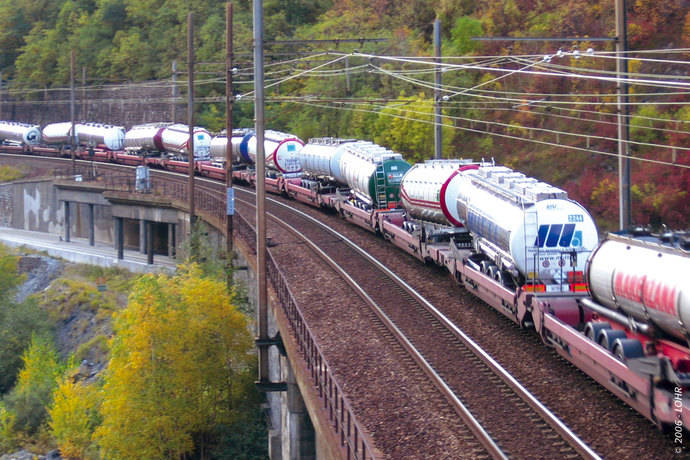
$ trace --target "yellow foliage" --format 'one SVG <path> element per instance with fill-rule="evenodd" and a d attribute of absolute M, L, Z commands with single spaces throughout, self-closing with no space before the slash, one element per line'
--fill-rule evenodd
<path fill-rule="evenodd" d="M 21 170 L 11 166 L 6 165 L 2 165 L 0 168 L 0 182 L 10 182 L 22 178 L 25 174 Z"/>
<path fill-rule="evenodd" d="M 232 305 L 224 283 L 204 278 L 198 265 L 192 264 L 181 267 L 175 276 L 159 275 L 142 277 L 134 286 L 127 308 L 115 314 L 115 336 L 112 343 L 112 357 L 105 381 L 102 410 L 103 423 L 95 432 L 106 458 L 121 459 L 178 457 L 193 449 L 192 435 L 232 418 L 232 383 L 234 375 L 247 367 L 253 358 L 250 352 L 252 344 L 245 316 Z"/>
<path fill-rule="evenodd" d="M 591 197 L 591 201 L 596 202 L 603 196 L 605 196 L 610 193 L 616 191 L 617 186 L 614 182 L 607 178 L 605 178 L 592 190 Z"/>
<path fill-rule="evenodd" d="M 63 366 L 59 361 L 57 354 L 47 339 L 34 336 L 29 347 L 24 353 L 22 357 L 25 366 L 19 372 L 17 384 L 15 389 L 21 393 L 26 393 L 34 391 L 35 389 L 52 388 L 56 382 L 63 370 Z M 48 397 L 43 400 L 44 404 L 48 404 L 50 395 L 45 395 Z"/>
<path fill-rule="evenodd" d="M 55 391 L 53 405 L 49 410 L 50 426 L 63 458 L 72 458 L 79 459 L 84 458 L 87 451 L 92 445 L 93 432 L 98 422 L 98 408 L 100 404 L 100 396 L 96 385 L 88 385 L 78 382 L 74 382 L 69 375 L 63 380 Z"/>

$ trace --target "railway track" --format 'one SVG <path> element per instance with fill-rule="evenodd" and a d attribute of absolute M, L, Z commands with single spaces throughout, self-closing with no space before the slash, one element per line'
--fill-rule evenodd
<path fill-rule="evenodd" d="M 468 428 L 493 458 L 531 458 L 535 456 L 533 439 L 541 439 L 538 456 L 545 458 L 600 458 L 594 452 L 493 360 L 421 296 L 400 279 L 344 237 L 308 216 L 271 200 L 269 218 L 302 239 L 307 246 L 330 264 L 330 270 L 336 270 L 357 294 L 347 295 L 347 304 L 354 296 L 366 300 L 367 306 L 362 306 L 357 302 L 347 308 L 366 308 L 365 312 L 350 313 L 350 317 L 365 318 L 360 327 L 363 335 L 366 328 L 378 333 L 378 340 L 385 336 L 393 336 L 386 341 L 396 343 L 397 353 L 407 355 L 403 360 L 414 362 L 415 370 L 410 373 L 423 371 L 429 388 L 435 387 L 442 396 L 446 407 L 438 409 L 447 414 L 449 407 L 463 419 Z M 243 199 L 243 206 L 249 208 L 253 204 Z M 301 256 L 297 254 L 285 255 L 293 259 Z M 340 281 L 330 279 L 329 287 Z M 274 248 L 282 243 L 274 240 Z M 379 372 L 388 373 L 383 367 Z M 374 382 L 370 385 L 386 385 Z"/>

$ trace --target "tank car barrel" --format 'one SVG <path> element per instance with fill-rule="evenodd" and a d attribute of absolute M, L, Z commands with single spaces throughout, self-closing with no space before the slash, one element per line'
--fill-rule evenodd
<path fill-rule="evenodd" d="M 18 122 L 0 121 L 0 141 L 4 140 L 29 145 L 38 145 L 41 141 L 41 132 L 39 126 Z"/>

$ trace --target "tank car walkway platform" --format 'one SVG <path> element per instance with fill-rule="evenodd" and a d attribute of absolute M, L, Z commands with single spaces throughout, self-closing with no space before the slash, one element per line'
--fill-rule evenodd
<path fill-rule="evenodd" d="M 13 247 L 19 247 L 23 246 L 38 251 L 45 251 L 49 256 L 61 258 L 70 262 L 87 264 L 108 267 L 120 267 L 138 273 L 154 273 L 164 271 L 171 272 L 176 269 L 176 265 L 179 261 L 166 256 L 156 254 L 152 265 L 147 263 L 147 255 L 134 250 L 124 250 L 124 259 L 117 259 L 117 251 L 112 244 L 96 243 L 91 247 L 87 238 L 79 238 L 71 237 L 69 242 L 64 241 L 59 235 L 4 227 L 0 227 L 0 243 Z"/>

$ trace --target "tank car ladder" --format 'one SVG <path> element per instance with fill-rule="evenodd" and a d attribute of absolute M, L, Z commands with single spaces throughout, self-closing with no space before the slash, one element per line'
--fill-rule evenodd
<path fill-rule="evenodd" d="M 388 203 L 386 191 L 386 181 L 385 174 L 384 165 L 382 161 L 378 161 L 376 164 L 375 175 L 375 179 L 376 207 L 379 209 L 384 209 L 388 207 Z"/>
<path fill-rule="evenodd" d="M 528 247 L 532 247 L 537 238 L 538 232 L 538 215 L 534 206 L 533 206 L 531 211 L 526 210 L 526 206 L 534 205 L 533 203 L 527 203 L 523 200 L 521 200 L 521 205 L 523 209 L 524 243 L 524 259 L 527 264 L 528 258 Z M 536 275 L 538 271 L 539 255 L 540 246 L 536 245 L 536 251 L 533 262 L 532 272 L 528 272 L 526 281 L 524 283 L 533 285 L 537 282 Z"/>

